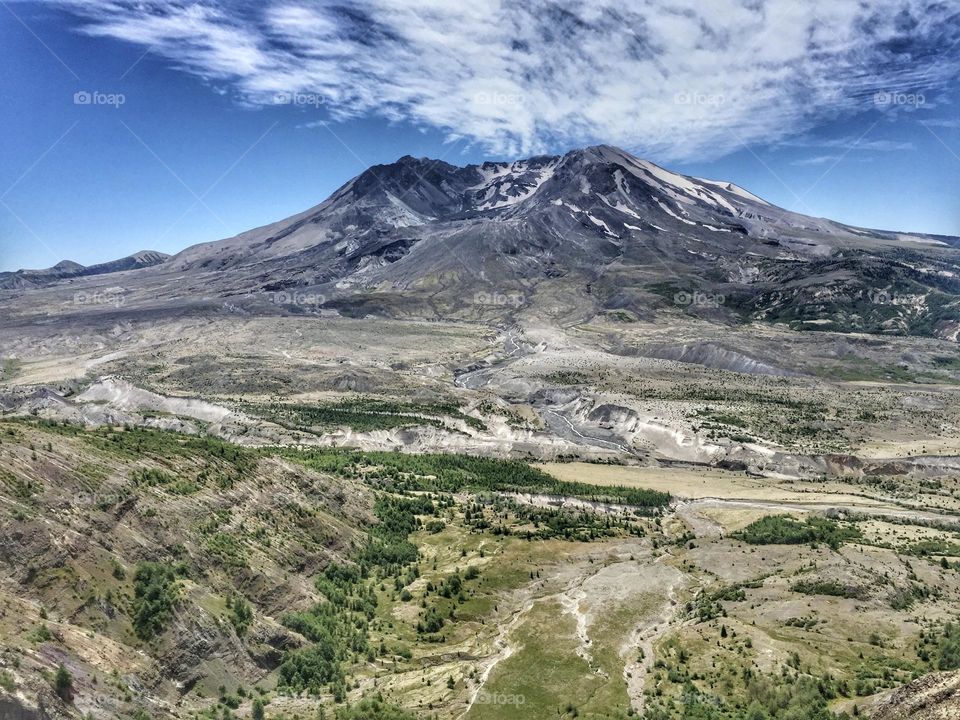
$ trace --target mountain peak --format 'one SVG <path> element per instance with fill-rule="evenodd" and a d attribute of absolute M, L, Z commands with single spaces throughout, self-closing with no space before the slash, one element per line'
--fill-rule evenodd
<path fill-rule="evenodd" d="M 81 264 L 71 260 L 65 259 L 52 266 L 48 271 L 68 272 L 79 271 L 85 267 Z"/>

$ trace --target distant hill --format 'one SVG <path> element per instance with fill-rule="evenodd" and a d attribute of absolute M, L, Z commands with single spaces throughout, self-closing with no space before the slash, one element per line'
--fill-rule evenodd
<path fill-rule="evenodd" d="M 24 269 L 12 272 L 0 273 L 0 289 L 23 289 L 44 285 L 61 280 L 72 278 L 115 273 L 122 271 L 151 267 L 164 262 L 171 257 L 167 254 L 155 251 L 145 250 L 120 259 L 104 263 L 87 266 L 68 260 L 64 260 L 50 268 L 37 270 Z"/>

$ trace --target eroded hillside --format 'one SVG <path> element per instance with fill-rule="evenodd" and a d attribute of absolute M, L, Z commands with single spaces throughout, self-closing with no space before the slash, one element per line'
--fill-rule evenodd
<path fill-rule="evenodd" d="M 960 630 L 952 624 L 960 594 L 960 527 L 953 514 L 918 496 L 912 507 L 864 486 L 761 480 L 741 472 L 698 473 L 586 464 L 545 466 L 453 455 L 411 455 L 328 449 L 246 448 L 206 437 L 120 427 L 86 430 L 74 425 L 19 420 L 0 424 L 2 565 L 0 636 L 4 707 L 28 717 L 181 718 L 407 717 L 476 718 L 626 717 L 641 711 L 652 718 L 794 717 L 788 712 L 856 712 L 889 707 L 882 693 L 931 672 L 960 667 Z M 956 480 L 942 483 L 938 497 L 955 497 L 960 489 Z M 674 495 L 647 488 L 673 487 Z"/>

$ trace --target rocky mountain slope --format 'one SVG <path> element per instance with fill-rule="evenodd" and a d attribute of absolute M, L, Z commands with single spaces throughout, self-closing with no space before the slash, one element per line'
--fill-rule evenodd
<path fill-rule="evenodd" d="M 956 341 L 960 327 L 960 253 L 958 239 L 867 230 L 783 210 L 732 184 L 682 176 L 607 145 L 551 156 L 462 167 L 424 158 L 404 157 L 392 164 L 371 167 L 319 205 L 291 218 L 220 241 L 197 245 L 147 269 L 108 278 L 123 285 L 128 303 L 181 309 L 224 297 L 233 307 L 251 309 L 278 306 L 293 312 L 335 311 L 354 316 L 374 315 L 438 318 L 505 318 L 525 308 L 559 321 L 585 319 L 605 311 L 650 319 L 667 306 L 726 324 L 756 320 L 785 323 L 794 329 L 856 331 L 934 336 Z M 27 275 L 4 280 L 7 287 L 27 282 Z"/>
<path fill-rule="evenodd" d="M 185 695 L 215 697 L 219 684 L 252 686 L 277 667 L 286 653 L 306 643 L 303 638 L 280 624 L 282 614 L 310 606 L 319 596 L 308 578 L 364 541 L 363 527 L 372 519 L 370 492 L 346 480 L 332 481 L 281 459 L 264 460 L 215 441 L 139 432 L 93 437 L 64 428 L 2 425 L 0 484 L 0 564 L 2 568 L 0 624 L 0 668 L 5 685 L 0 717 L 177 717 Z M 142 577 L 160 566 L 170 569 L 171 603 L 148 595 Z M 60 663 L 67 666 L 72 677 L 70 696 L 65 704 L 42 675 L 54 673 Z M 18 651 L 10 640 L 16 636 L 24 644 Z"/>
<path fill-rule="evenodd" d="M 533 306 L 549 314 L 583 316 L 610 309 L 645 315 L 664 301 L 730 323 L 747 317 L 789 322 L 792 326 L 954 336 L 960 319 L 958 261 L 955 239 L 870 231 L 785 211 L 734 185 L 678 175 L 610 146 L 597 146 L 557 156 L 461 167 L 423 158 L 404 157 L 392 165 L 374 167 L 344 185 L 324 203 L 290 219 L 225 240 L 188 249 L 169 261 L 179 271 L 229 270 L 238 288 L 282 293 L 280 302 L 298 303 L 296 293 L 304 293 L 344 312 L 456 316 L 468 311 L 501 316 L 523 306 Z M 560 291 L 573 299 L 569 307 L 558 307 L 549 299 Z"/>

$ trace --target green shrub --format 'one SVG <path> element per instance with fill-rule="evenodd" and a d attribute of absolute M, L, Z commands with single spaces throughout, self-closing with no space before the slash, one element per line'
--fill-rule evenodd
<path fill-rule="evenodd" d="M 264 704 L 261 698 L 254 698 L 252 705 L 252 712 L 251 714 L 252 720 L 265 720 Z"/>
<path fill-rule="evenodd" d="M 16 689 L 16 684 L 13 677 L 8 671 L 5 670 L 0 673 L 0 687 L 8 693 L 14 693 Z"/>
<path fill-rule="evenodd" d="M 153 562 L 140 562 L 137 566 L 134 576 L 133 628 L 136 634 L 141 640 L 149 640 L 162 631 L 170 617 L 177 600 L 179 590 L 174 569 L 171 565 Z"/>
<path fill-rule="evenodd" d="M 937 665 L 938 669 L 943 670 L 954 670 L 960 668 L 960 625 L 954 624 L 946 624 L 943 635 L 936 652 L 938 656 Z"/>
<path fill-rule="evenodd" d="M 253 619 L 253 612 L 250 605 L 244 597 L 237 597 L 232 601 L 230 619 L 238 635 L 243 636 L 246 632 Z"/>
<path fill-rule="evenodd" d="M 791 586 L 792 591 L 807 594 L 823 595 L 841 597 L 849 599 L 866 599 L 867 593 L 865 588 L 847 585 L 838 581 L 832 580 L 800 580 Z"/>

